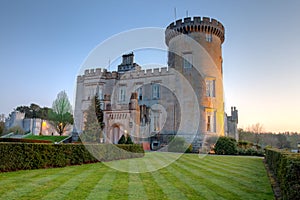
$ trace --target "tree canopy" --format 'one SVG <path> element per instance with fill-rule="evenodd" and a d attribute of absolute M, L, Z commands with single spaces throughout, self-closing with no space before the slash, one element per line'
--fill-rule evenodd
<path fill-rule="evenodd" d="M 62 92 L 58 93 L 57 97 L 53 103 L 52 106 L 52 110 L 49 110 L 48 113 L 48 117 L 51 122 L 53 125 L 57 130 L 60 135 L 62 135 L 66 130 L 67 126 L 73 124 L 73 115 L 71 114 L 72 112 L 72 107 L 69 100 L 67 95 L 65 91 L 60 91 Z"/>
<path fill-rule="evenodd" d="M 25 113 L 25 118 L 33 118 L 48 119 L 48 114 L 50 109 L 51 111 L 51 108 L 45 107 L 41 108 L 39 105 L 32 103 L 31 102 L 30 106 L 18 106 L 15 110 L 20 112 Z"/>

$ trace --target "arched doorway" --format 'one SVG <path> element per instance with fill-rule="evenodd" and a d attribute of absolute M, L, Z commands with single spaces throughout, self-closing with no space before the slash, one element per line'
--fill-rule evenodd
<path fill-rule="evenodd" d="M 118 144 L 119 139 L 121 136 L 120 126 L 115 124 L 111 127 L 111 128 L 109 136 L 109 139 L 110 143 L 117 144 Z"/>

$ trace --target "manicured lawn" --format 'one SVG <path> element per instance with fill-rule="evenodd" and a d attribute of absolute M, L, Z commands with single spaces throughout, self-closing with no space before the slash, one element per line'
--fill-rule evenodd
<path fill-rule="evenodd" d="M 105 199 L 170 199 L 174 200 L 181 199 L 260 199 L 273 199 L 273 193 L 261 158 L 255 157 L 221 156 L 207 156 L 200 159 L 198 155 L 186 154 L 179 159 L 168 166 L 155 171 L 142 173 L 131 173 L 119 171 L 107 166 L 121 166 L 132 171 L 131 168 L 145 168 L 151 171 L 156 166 L 166 161 L 174 155 L 170 153 L 147 153 L 144 158 L 133 159 L 103 163 L 90 164 L 78 166 L 74 166 L 62 168 L 12 172 L 0 174 L 0 199 Z"/>
<path fill-rule="evenodd" d="M 68 137 L 69 136 L 46 136 L 40 135 L 42 136 L 36 135 L 28 135 L 30 136 L 26 136 L 25 139 L 41 140 L 46 140 L 50 141 L 54 143 L 54 142 L 58 142 Z"/>

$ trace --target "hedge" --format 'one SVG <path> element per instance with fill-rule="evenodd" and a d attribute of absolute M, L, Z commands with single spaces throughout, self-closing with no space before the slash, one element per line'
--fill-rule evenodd
<path fill-rule="evenodd" d="M 282 197 L 282 199 L 300 199 L 299 195 L 300 191 L 300 154 L 287 152 L 287 151 L 276 149 L 266 149 L 266 162 L 271 170 L 273 171 L 276 178 L 279 183 L 281 191 Z"/>
<path fill-rule="evenodd" d="M 34 139 L 18 138 L 0 138 L 0 142 L 12 142 L 19 143 L 17 142 L 28 143 L 52 143 L 52 141 L 46 140 L 38 140 Z"/>
<path fill-rule="evenodd" d="M 77 165 L 102 161 L 108 161 L 122 159 L 135 158 L 144 156 L 144 151 L 141 145 L 124 145 L 102 144 L 63 144 L 31 143 L 8 143 L 0 143 L 0 172 L 43 168 L 62 167 L 72 165 Z"/>

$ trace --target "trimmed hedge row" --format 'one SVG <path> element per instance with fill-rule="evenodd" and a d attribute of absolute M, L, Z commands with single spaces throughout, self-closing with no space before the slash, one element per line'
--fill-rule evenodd
<path fill-rule="evenodd" d="M 246 148 L 248 149 L 238 147 L 237 150 L 238 154 L 237 152 L 238 155 L 255 156 L 258 156 L 263 157 L 265 153 L 264 150 L 258 150 L 254 148 Z"/>
<path fill-rule="evenodd" d="M 102 144 L 58 144 L 16 143 L 0 143 L 0 171 L 4 172 L 9 171 L 44 168 L 61 167 L 72 165 L 78 165 L 86 163 L 91 163 L 101 161 L 108 161 L 122 159 L 135 158 L 144 156 L 144 151 L 141 145 L 124 145 Z"/>
<path fill-rule="evenodd" d="M 0 138 L 0 142 L 13 142 L 17 143 L 15 142 L 30 143 L 52 143 L 52 141 L 46 140 L 39 140 L 33 139 L 17 138 Z"/>
<path fill-rule="evenodd" d="M 269 167 L 274 173 L 278 182 L 279 182 L 281 190 L 282 198 L 285 199 L 300 199 L 299 197 L 300 189 L 300 154 L 292 153 L 285 151 L 277 149 L 266 149 L 266 161 Z"/>

